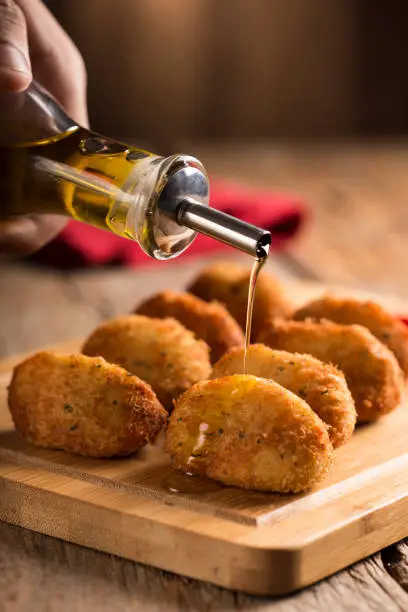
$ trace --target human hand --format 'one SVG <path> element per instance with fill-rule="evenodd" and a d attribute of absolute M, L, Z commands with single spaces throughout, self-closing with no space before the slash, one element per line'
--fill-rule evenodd
<path fill-rule="evenodd" d="M 29 86 L 33 77 L 51 93 L 61 104 L 69 116 L 85 128 L 88 124 L 86 98 L 86 71 L 82 57 L 72 41 L 53 16 L 40 0 L 0 0 L 0 91 L 16 92 L 23 91 Z M 17 219 L 0 222 L 0 254 L 25 255 L 39 249 L 61 231 L 65 223 L 64 218 L 51 215 L 30 215 Z"/>

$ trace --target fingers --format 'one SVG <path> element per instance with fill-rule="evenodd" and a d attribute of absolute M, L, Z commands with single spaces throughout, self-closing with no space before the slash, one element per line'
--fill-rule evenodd
<path fill-rule="evenodd" d="M 32 66 L 35 77 L 62 105 L 70 117 L 82 126 L 87 127 L 88 121 L 86 98 L 86 69 L 81 55 L 73 42 L 44 4 L 39 0 L 15 0 L 24 14 L 27 24 Z"/>
<path fill-rule="evenodd" d="M 28 87 L 32 79 L 32 75 L 58 100 L 72 118 L 81 125 L 86 126 L 88 122 L 86 102 L 86 73 L 81 55 L 69 37 L 40 0 L 0 0 L 0 90 L 14 92 L 21 91 Z M 0 255 L 27 255 L 37 250 L 53 238 L 63 228 L 66 219 L 48 215 L 31 215 L 19 219 L 0 222 Z"/>
<path fill-rule="evenodd" d="M 58 234 L 63 228 L 66 222 L 64 217 L 49 215 L 34 215 L 23 217 L 19 219 L 10 221 L 0 221 L 0 256 L 26 256 L 38 250 Z"/>
<path fill-rule="evenodd" d="M 0 0 L 0 90 L 14 92 L 21 91 L 27 88 L 31 81 L 32 77 L 28 46 L 26 21 L 23 13 L 14 0 Z"/>
<path fill-rule="evenodd" d="M 70 116 L 81 125 L 86 127 L 88 123 L 86 96 L 86 71 L 82 57 L 72 41 L 45 6 L 40 0 L 0 0 L 0 90 L 14 92 L 22 91 L 28 87 L 32 79 L 32 71 L 37 80 L 57 98 Z"/>

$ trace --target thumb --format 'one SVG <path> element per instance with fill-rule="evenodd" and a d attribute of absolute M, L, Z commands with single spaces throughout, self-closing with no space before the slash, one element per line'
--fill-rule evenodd
<path fill-rule="evenodd" d="M 23 13 L 14 0 L 0 0 L 0 90 L 13 92 L 22 91 L 28 87 L 32 79 L 31 67 L 30 63 L 28 46 L 26 22 Z"/>

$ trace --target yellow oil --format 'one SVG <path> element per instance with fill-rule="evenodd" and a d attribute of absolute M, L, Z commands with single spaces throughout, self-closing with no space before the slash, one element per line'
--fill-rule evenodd
<path fill-rule="evenodd" d="M 190 475 L 192 474 L 184 474 L 173 471 L 164 477 L 161 482 L 161 487 L 173 494 L 203 494 L 221 490 L 223 486 L 214 481 L 206 478 Z"/>
<path fill-rule="evenodd" d="M 61 214 L 129 238 L 134 238 L 133 230 L 127 226 L 126 216 L 129 208 L 126 204 L 127 193 L 123 192 L 124 183 L 129 183 L 129 176 L 140 177 L 140 173 L 135 172 L 135 168 L 145 160 L 154 156 L 147 152 L 106 138 L 76 126 L 68 131 L 48 139 L 25 143 L 10 147 L 0 147 L 0 218 L 8 218 L 15 215 L 37 213 Z M 132 187 L 127 184 L 127 192 Z"/>
<path fill-rule="evenodd" d="M 248 292 L 245 334 L 244 354 L 243 367 L 243 374 L 247 374 L 247 353 L 250 343 L 254 303 L 257 279 L 260 272 L 266 260 L 266 256 L 261 258 L 257 257 L 254 261 L 251 271 Z"/>

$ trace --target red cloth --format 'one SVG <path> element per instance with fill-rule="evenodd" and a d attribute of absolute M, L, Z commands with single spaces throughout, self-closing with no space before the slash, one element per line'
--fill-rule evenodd
<path fill-rule="evenodd" d="M 228 182 L 213 181 L 211 192 L 211 206 L 238 218 L 272 232 L 272 249 L 280 249 L 297 234 L 307 216 L 307 210 L 303 203 L 295 196 L 277 194 L 266 190 Z M 94 266 L 112 264 L 134 265 L 152 261 L 134 242 L 121 238 L 110 233 L 72 220 L 57 238 L 33 256 L 34 261 L 55 267 L 68 268 L 82 266 Z M 205 236 L 198 236 L 186 253 L 191 254 L 208 253 L 226 250 L 231 248 Z"/>

